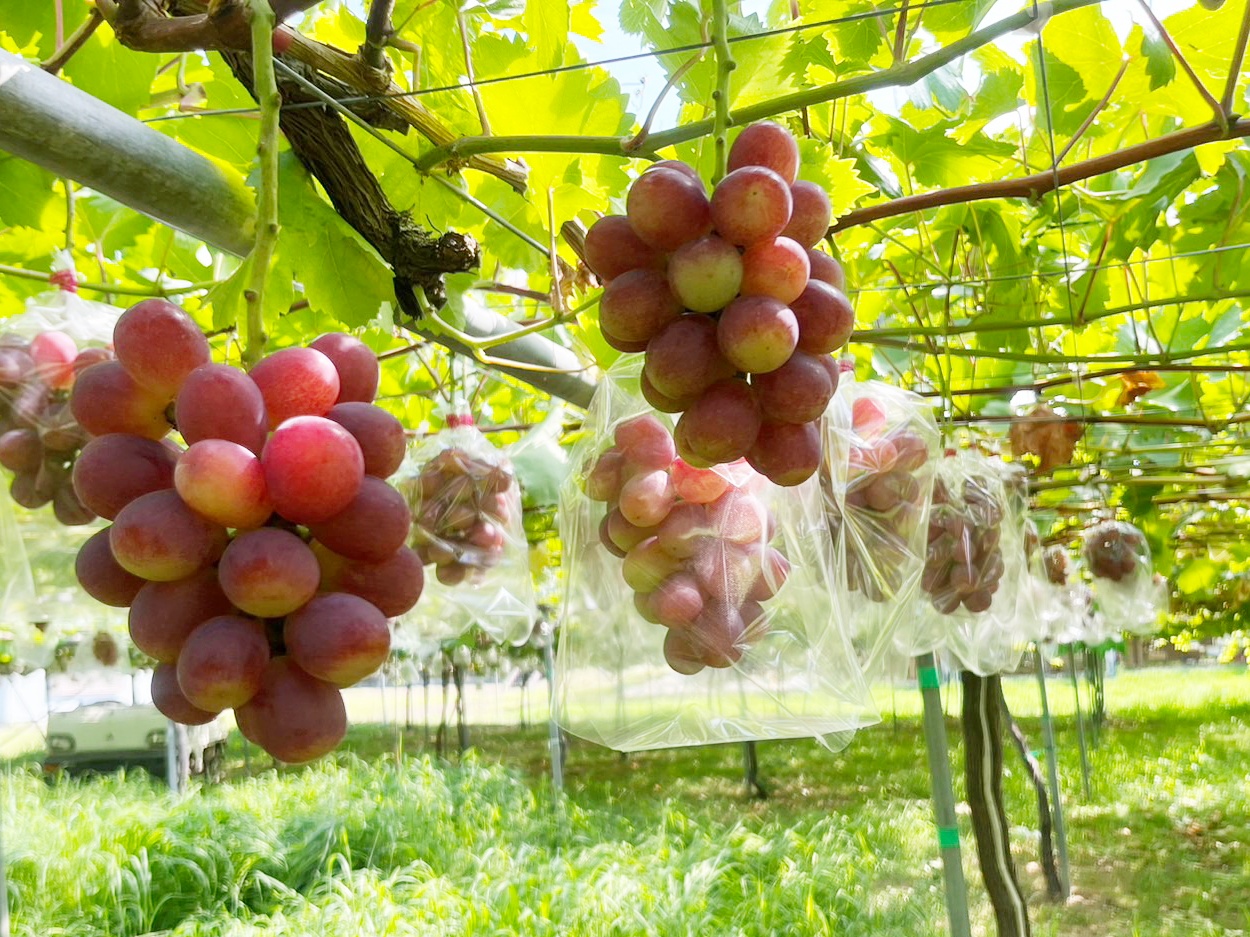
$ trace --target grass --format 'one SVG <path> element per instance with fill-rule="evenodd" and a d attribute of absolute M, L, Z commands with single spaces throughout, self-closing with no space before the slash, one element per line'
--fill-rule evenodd
<path fill-rule="evenodd" d="M 242 748 L 232 749 L 232 781 L 175 797 L 139 775 L 44 784 L 30 755 L 5 762 L 2 812 L 15 936 L 40 937 L 395 935 L 815 935 L 911 937 L 945 931 L 945 917 L 915 688 L 901 686 L 878 695 L 885 723 L 863 731 L 837 756 L 808 741 L 761 743 L 759 754 L 767 801 L 744 796 L 739 745 L 621 755 L 573 740 L 567 762 L 567 798 L 556 804 L 549 795 L 546 729 L 472 726 L 476 749 L 453 765 L 431 757 L 421 724 L 401 734 L 405 757 L 394 756 L 401 733 L 393 726 L 359 726 L 343 753 L 306 768 L 271 770 L 252 752 L 250 778 L 243 771 Z M 1039 936 L 1196 937 L 1250 934 L 1250 677 L 1244 669 L 1125 672 L 1107 684 L 1111 719 L 1095 752 L 1091 797 L 1082 799 L 1069 685 L 1053 682 L 1076 895 L 1067 906 L 1048 905 L 1036 867 L 1036 805 L 1014 752 L 1008 751 L 1005 787 L 1016 859 Z M 1036 688 L 1029 679 L 1008 680 L 1007 696 L 1035 747 L 1041 747 Z M 964 816 L 961 823 L 977 933 L 993 933 Z M 962 762 L 957 723 L 948 721 L 958 788 Z M 481 707 L 489 689 L 469 691 L 469 716 Z M 949 712 L 958 713 L 958 685 L 950 687 Z"/>

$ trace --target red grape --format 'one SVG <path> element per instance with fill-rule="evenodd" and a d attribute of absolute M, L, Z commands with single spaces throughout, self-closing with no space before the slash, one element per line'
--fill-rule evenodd
<path fill-rule="evenodd" d="M 363 458 L 360 446 L 348 431 L 336 422 L 315 415 L 290 418 L 275 430 L 262 451 L 262 462 L 271 500 L 277 512 L 290 521 L 305 524 L 326 520 L 343 510 L 358 493 L 364 474 Z"/>
<path fill-rule="evenodd" d="M 354 402 L 372 403 L 376 395 L 380 378 L 380 368 L 376 354 L 366 345 L 355 337 L 342 333 L 325 333 L 310 343 L 309 347 L 327 356 L 331 361 L 339 377 L 339 391 L 335 403 Z"/>
<path fill-rule="evenodd" d="M 834 393 L 836 386 L 831 378 L 832 371 L 816 356 L 796 351 L 787 362 L 774 371 L 753 376 L 752 383 L 763 417 L 774 422 L 805 423 L 820 419 Z"/>
<path fill-rule="evenodd" d="M 152 581 L 170 581 L 184 578 L 210 565 L 220 557 L 227 541 L 226 530 L 193 512 L 171 488 L 142 495 L 123 507 L 110 530 L 109 542 L 117 562 L 131 573 Z"/>
<path fill-rule="evenodd" d="M 413 549 L 404 546 L 382 563 L 365 563 L 340 557 L 314 541 L 314 550 L 321 568 L 323 590 L 348 592 L 361 597 L 373 604 L 388 618 L 396 617 L 410 610 L 417 602 L 423 590 L 424 570 L 420 559 Z"/>
<path fill-rule="evenodd" d="M 335 748 L 346 734 L 347 722 L 342 694 L 332 685 L 309 675 L 288 657 L 277 657 L 270 661 L 263 677 L 259 691 L 247 703 L 236 710 L 235 717 L 241 733 L 248 739 L 263 748 L 275 758 L 288 763 L 303 763 L 324 755 Z"/>
<path fill-rule="evenodd" d="M 810 280 L 802 293 L 790 306 L 798 325 L 798 337 L 797 346 L 800 350 L 815 354 L 827 354 L 841 348 L 849 338 L 854 325 L 854 312 L 846 296 L 837 288 L 820 280 Z"/>
<path fill-rule="evenodd" d="M 105 528 L 92 535 L 79 549 L 75 562 L 75 571 L 78 582 L 88 594 L 103 604 L 120 608 L 129 607 L 145 583 L 144 579 L 134 575 L 119 565 L 113 555 L 109 542 L 109 529 Z"/>
<path fill-rule="evenodd" d="M 316 594 L 321 578 L 318 560 L 309 547 L 295 534 L 276 528 L 263 528 L 238 535 L 225 550 L 219 565 L 218 574 L 222 590 L 236 606 L 246 613 L 264 618 L 278 618 L 293 612 Z"/>
<path fill-rule="evenodd" d="M 761 427 L 755 444 L 747 455 L 747 460 L 755 469 L 780 486 L 795 486 L 806 480 L 819 468 L 821 455 L 819 423 L 794 424 L 766 422 Z"/>
<path fill-rule="evenodd" d="M 339 403 L 327 413 L 326 418 L 339 423 L 357 440 L 363 454 L 365 474 L 386 479 L 397 471 L 404 459 L 407 445 L 403 425 L 391 414 L 371 404 L 360 402 Z"/>
<path fill-rule="evenodd" d="M 663 273 L 650 269 L 628 271 L 614 279 L 606 288 L 600 301 L 600 326 L 604 333 L 624 342 L 646 342 L 682 313 L 681 301 L 673 294 Z"/>
<path fill-rule="evenodd" d="M 737 296 L 744 279 L 744 259 L 731 243 L 713 234 L 685 243 L 674 252 L 669 261 L 668 280 L 674 294 L 687 309 L 702 313 L 711 313 L 721 309 Z"/>
<path fill-rule="evenodd" d="M 284 628 L 284 639 L 289 657 L 311 675 L 340 687 L 350 686 L 376 671 L 387 658 L 391 640 L 386 617 L 371 603 L 353 594 L 338 592 L 318 596 L 287 618 Z"/>
<path fill-rule="evenodd" d="M 790 303 L 802 293 L 808 282 L 810 266 L 806 251 L 796 242 L 786 237 L 760 240 L 747 248 L 741 259 L 743 271 L 741 291 L 744 295 L 770 296 L 784 303 Z"/>
<path fill-rule="evenodd" d="M 98 436 L 114 433 L 127 433 L 158 440 L 165 436 L 171 428 L 165 414 L 168 398 L 159 393 L 141 387 L 119 361 L 106 361 L 90 367 L 77 376 L 71 398 L 71 410 L 79 425 L 90 434 Z"/>
<path fill-rule="evenodd" d="M 739 133 L 730 148 L 728 156 L 728 169 L 732 171 L 747 166 L 761 166 L 773 170 L 788 183 L 794 183 L 797 176 L 800 156 L 797 143 L 789 131 L 775 122 L 763 121 L 748 126 Z"/>
<path fill-rule="evenodd" d="M 720 351 L 717 339 L 717 323 L 705 315 L 688 315 L 677 318 L 647 344 L 644 373 L 653 389 L 663 396 L 675 400 L 690 399 L 696 397 L 718 380 L 733 376 L 735 369 Z"/>
<path fill-rule="evenodd" d="M 679 426 L 685 426 L 684 442 L 696 456 L 713 464 L 733 461 L 743 456 L 754 442 L 760 426 L 759 408 L 750 386 L 740 379 L 727 379 L 713 385 L 680 417 Z"/>
<path fill-rule="evenodd" d="M 308 528 L 312 536 L 334 552 L 347 558 L 369 562 L 383 562 L 397 551 L 407 541 L 412 519 L 408 504 L 402 495 L 383 480 L 366 475 L 355 498 L 339 513 L 323 521 L 311 523 Z"/>
<path fill-rule="evenodd" d="M 269 423 L 260 389 L 248 375 L 228 365 L 206 364 L 192 371 L 187 377 L 178 395 L 175 406 L 175 415 L 179 432 L 189 445 L 207 439 L 220 439 L 236 443 L 256 453 L 260 452 L 268 435 Z"/>
<path fill-rule="evenodd" d="M 93 438 L 80 452 L 72 472 L 74 490 L 83 504 L 99 516 L 114 519 L 120 510 L 140 495 L 174 487 L 174 471 L 177 457 L 169 447 L 160 442 L 127 434 L 111 434 Z"/>
<path fill-rule="evenodd" d="M 792 199 L 788 183 L 775 172 L 764 167 L 748 166 L 733 171 L 726 175 L 716 187 L 711 200 L 711 217 L 718 235 L 737 245 L 746 247 L 758 241 L 778 237 L 791 219 Z"/>
<path fill-rule="evenodd" d="M 205 569 L 185 579 L 166 582 L 147 582 L 133 597 L 129 614 L 129 629 L 132 640 L 140 651 L 161 662 L 175 663 L 183 645 L 192 631 L 207 620 L 234 612 L 233 606 L 220 587 L 215 569 Z"/>
<path fill-rule="evenodd" d="M 271 430 L 295 416 L 323 417 L 337 402 L 340 391 L 340 380 L 334 364 L 328 356 L 311 348 L 291 347 L 273 353 L 260 360 L 248 374 L 260 389 Z"/>
<path fill-rule="evenodd" d="M 783 235 L 793 239 L 805 248 L 811 248 L 826 236 L 832 216 L 832 208 L 828 194 L 817 184 L 806 181 L 797 181 L 791 187 L 793 208 L 790 222 L 783 231 Z"/>
<path fill-rule="evenodd" d="M 624 216 L 608 215 L 597 220 L 590 228 L 585 237 L 585 258 L 587 265 L 605 283 L 633 269 L 646 268 L 662 270 L 664 266 L 663 254 L 640 239 Z"/>
<path fill-rule="evenodd" d="M 179 653 L 176 666 L 179 686 L 187 700 L 204 711 L 217 712 L 246 703 L 260 688 L 270 657 L 269 644 L 263 622 L 232 615 L 221 615 L 204 622 L 188 635 Z"/>
<path fill-rule="evenodd" d="M 217 718 L 217 713 L 205 711 L 194 706 L 186 698 L 178 684 L 176 666 L 170 663 L 159 663 L 153 671 L 150 688 L 152 702 L 158 710 L 169 719 L 181 724 L 190 726 L 207 724 Z"/>
<path fill-rule="evenodd" d="M 649 170 L 633 182 L 626 197 L 627 217 L 632 228 L 642 241 L 658 250 L 671 251 L 688 241 L 708 233 L 712 225 L 708 200 L 701 183 L 681 171 L 664 167 Z"/>
<path fill-rule="evenodd" d="M 824 281 L 840 290 L 845 290 L 845 274 L 840 262 L 823 252 L 809 249 L 808 254 L 811 271 L 811 279 Z"/>
<path fill-rule="evenodd" d="M 116 358 L 138 385 L 166 401 L 176 394 L 189 374 L 196 368 L 210 362 L 211 354 L 207 339 L 192 319 L 178 307 L 162 299 L 149 299 L 136 304 L 120 316 L 114 328 L 113 341 Z"/>
<path fill-rule="evenodd" d="M 744 296 L 733 301 L 723 312 L 717 326 L 717 341 L 722 354 L 739 370 L 754 373 L 765 373 L 776 369 L 787 361 L 796 348 L 799 334 L 799 326 L 795 313 L 779 300 L 762 296 Z"/>
<path fill-rule="evenodd" d="M 174 474 L 174 484 L 179 494 L 191 508 L 210 520 L 229 528 L 246 529 L 260 527 L 272 514 L 273 506 L 269 498 L 264 469 L 253 452 L 235 443 L 217 439 L 207 439 L 193 444 L 178 459 Z"/>

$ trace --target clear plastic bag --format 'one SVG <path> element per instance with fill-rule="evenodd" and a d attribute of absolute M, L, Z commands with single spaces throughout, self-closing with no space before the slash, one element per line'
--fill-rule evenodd
<path fill-rule="evenodd" d="M 21 506 L 34 510 L 50 503 L 57 519 L 67 526 L 89 523 L 95 517 L 75 496 L 70 475 L 77 453 L 89 438 L 73 417 L 68 400 L 77 373 L 90 364 L 110 358 L 113 326 L 123 310 L 77 296 L 72 264 L 63 252 L 54 264 L 53 280 L 60 287 L 29 298 L 23 313 L 5 320 L 0 328 L 0 465 L 10 472 L 9 496 Z"/>
<path fill-rule="evenodd" d="M 833 577 L 836 596 L 845 599 L 842 614 L 866 673 L 872 678 L 882 675 L 890 653 L 915 654 L 932 648 L 912 649 L 913 633 L 906 634 L 900 647 L 894 642 L 899 631 L 911 618 L 925 563 L 928 515 L 935 467 L 941 456 L 940 436 L 930 404 L 916 394 L 878 382 L 858 382 L 845 372 L 827 412 L 821 480 L 833 549 Z"/>
<path fill-rule="evenodd" d="M 1031 590 L 1032 629 L 1024 636 L 1037 644 L 1054 643 L 1066 631 L 1072 629 L 1074 621 L 1081 617 L 1069 555 L 1064 547 L 1057 544 L 1041 548 L 1029 558 L 1029 586 Z"/>
<path fill-rule="evenodd" d="M 855 729 L 878 719 L 844 624 L 833 608 L 828 531 L 817 477 L 791 489 L 775 486 L 741 461 L 701 471 L 676 459 L 667 415 L 650 413 L 639 391 L 640 361 L 620 360 L 598 387 L 586 421 L 586 434 L 571 454 L 574 471 L 563 487 L 559 517 L 566 575 L 556 680 L 557 721 L 571 733 L 621 751 L 766 739 L 817 737 L 832 748 L 847 744 Z"/>
<path fill-rule="evenodd" d="M 1083 534 L 1083 557 L 1092 577 L 1094 599 L 1108 627 L 1116 631 L 1122 630 L 1141 635 L 1151 635 L 1159 629 L 1161 613 L 1167 609 L 1160 588 L 1154 577 L 1150 550 L 1144 534 L 1135 526 L 1126 522 L 1104 521 L 1089 527 Z"/>
<path fill-rule="evenodd" d="M 928 525 L 926 559 L 916 620 L 916 642 L 933 641 L 954 656 L 962 668 L 984 676 L 1014 670 L 1026 643 L 1021 622 L 1030 620 L 1033 614 L 1026 581 L 1028 574 L 1024 542 L 1024 500 L 1012 467 L 974 451 L 960 451 L 938 461 Z"/>
<path fill-rule="evenodd" d="M 427 565 L 434 565 L 434 575 L 427 575 L 421 602 L 397 621 L 398 631 L 415 631 L 421 641 L 434 642 L 458 637 L 476 623 L 498 640 L 517 644 L 527 639 L 538 616 L 529 566 L 528 545 L 523 526 L 521 495 L 510 461 L 477 430 L 468 414 L 458 413 L 448 416 L 448 428 L 412 446 L 394 482 L 412 509 L 413 525 L 409 543 Z"/>

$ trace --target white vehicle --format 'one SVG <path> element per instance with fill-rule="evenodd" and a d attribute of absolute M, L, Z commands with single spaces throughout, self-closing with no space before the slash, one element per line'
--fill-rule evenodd
<path fill-rule="evenodd" d="M 43 765 L 46 774 L 54 775 L 62 771 L 76 773 L 113 771 L 121 767 L 142 767 L 161 780 L 167 778 L 167 733 L 170 723 L 153 705 L 109 699 L 82 703 L 66 710 L 50 712 L 47 725 L 47 750 Z M 185 737 L 188 750 L 190 772 L 216 781 L 221 774 L 229 729 L 225 719 L 219 718 L 203 726 L 187 727 Z"/>

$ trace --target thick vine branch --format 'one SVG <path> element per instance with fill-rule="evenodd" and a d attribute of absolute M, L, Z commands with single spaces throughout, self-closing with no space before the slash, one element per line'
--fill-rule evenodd
<path fill-rule="evenodd" d="M 913 195 L 855 210 L 841 217 L 829 230 L 830 234 L 882 219 L 942 206 L 999 198 L 1024 198 L 1033 199 L 1070 183 L 1117 170 L 1158 157 L 1194 148 L 1207 143 L 1250 136 L 1250 118 L 1240 118 L 1224 129 L 1214 122 L 1172 133 L 1105 155 L 1011 180 L 972 184 Z"/>
<path fill-rule="evenodd" d="M 163 0 L 98 0 L 97 7 L 122 43 L 129 48 L 149 52 L 176 52 L 202 50 L 246 52 L 251 49 L 250 29 L 236 0 L 225 0 L 210 6 L 205 0 L 176 0 L 168 5 L 173 16 L 166 16 Z M 307 38 L 289 29 L 281 32 L 284 57 L 291 58 L 341 82 L 363 97 L 375 99 L 379 107 L 415 129 L 437 146 L 447 145 L 456 138 L 434 113 L 391 83 L 388 72 L 372 68 L 360 57 Z M 518 191 L 524 191 L 526 176 L 525 168 L 512 161 L 477 156 L 465 162 L 469 167 L 497 176 Z M 270 1 L 279 16 L 315 5 L 308 0 Z"/>
<path fill-rule="evenodd" d="M 714 110 L 713 137 L 715 156 L 715 167 L 712 179 L 713 184 L 718 182 L 726 173 L 728 152 L 727 133 L 730 121 L 730 89 L 731 75 L 736 66 L 728 41 L 728 9 L 726 0 L 712 0 L 712 35 L 715 52 L 717 83 L 713 92 Z"/>
<path fill-rule="evenodd" d="M 1226 115 L 1232 113 L 1232 106 L 1238 81 L 1241 76 L 1241 69 L 1250 35 L 1250 3 L 1243 12 L 1233 55 L 1230 61 L 1229 71 L 1220 103 L 1221 109 Z"/>

